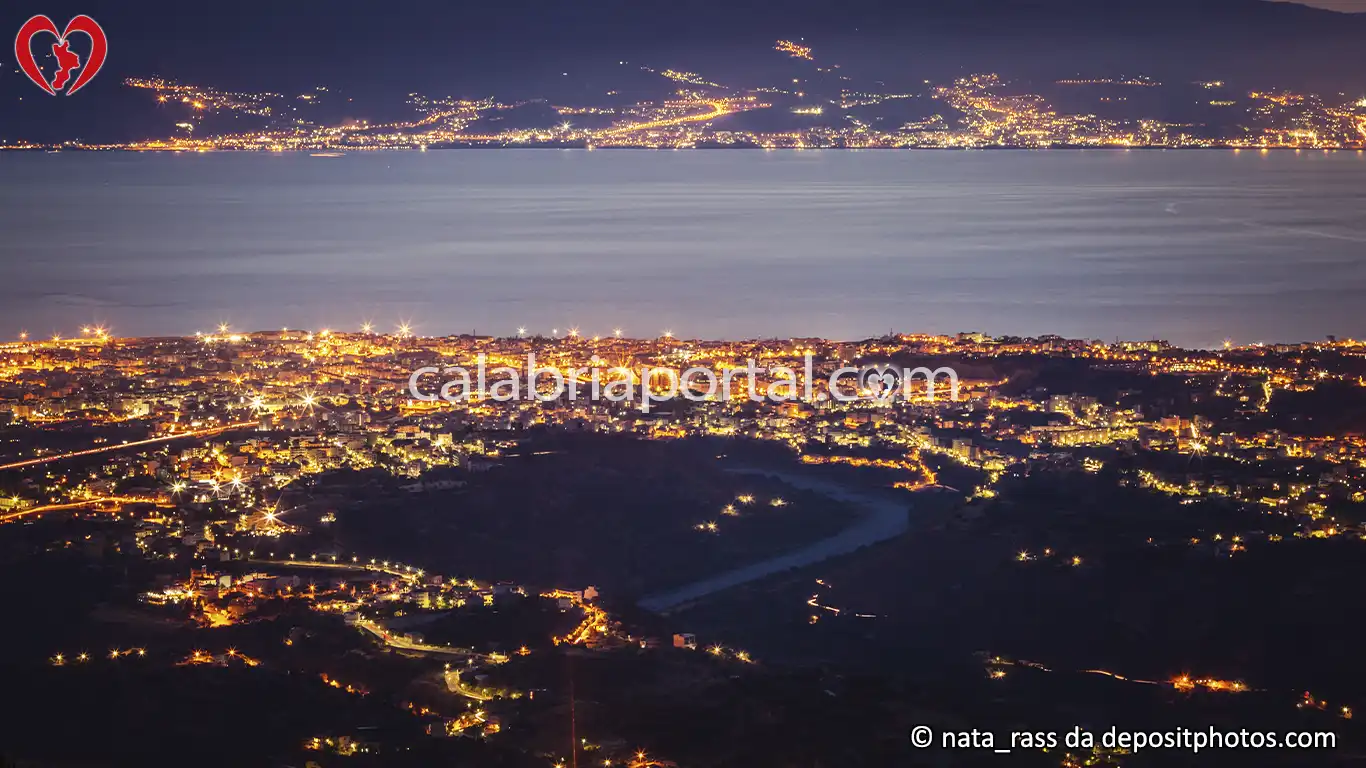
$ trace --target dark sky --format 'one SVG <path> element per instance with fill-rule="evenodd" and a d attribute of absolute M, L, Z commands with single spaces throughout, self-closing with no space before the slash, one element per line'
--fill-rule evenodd
<path fill-rule="evenodd" d="M 1122 34 L 1140 17 L 1179 29 L 1191 14 L 1216 16 L 1230 24 L 1261 17 L 1283 23 L 1283 14 L 1270 14 L 1263 0 L 1149 0 L 1143 4 L 1097 3 L 1090 0 L 723 0 L 459 0 L 375 3 L 352 0 L 239 0 L 213 3 L 154 0 L 23 0 L 0 9 L 0 30 L 15 29 L 33 13 L 45 13 L 61 25 L 78 12 L 93 16 L 110 36 L 110 67 L 121 66 L 145 75 L 149 68 L 186 77 L 230 74 L 308 79 L 309 73 L 362 75 L 369 70 L 387 77 L 405 69 L 417 81 L 451 68 L 482 68 L 487 75 L 535 64 L 536 59 L 569 51 L 615 56 L 677 48 L 722 46 L 731 41 L 805 35 L 833 37 L 858 31 L 896 33 L 958 17 L 989 34 L 994 23 L 1015 30 L 1014 17 L 1043 19 L 1039 26 L 1061 32 L 1092 25 L 1107 34 Z M 1344 10 L 1366 11 L 1366 0 L 1311 0 L 1308 4 Z"/>
<path fill-rule="evenodd" d="M 315 79 L 358 81 L 406 76 L 416 83 L 443 82 L 453 70 L 491 80 L 520 77 L 543 63 L 597 55 L 604 58 L 688 50 L 705 51 L 758 40 L 809 35 L 817 39 L 922 31 L 951 20 L 956 24 L 946 35 L 1098 33 L 1123 36 L 1136 25 L 1158 25 L 1178 33 L 1192 15 L 1215 18 L 1225 30 L 1256 21 L 1294 31 L 1289 6 L 1271 7 L 1261 0 L 1149 0 L 1143 4 L 1099 3 L 1088 0 L 646 0 L 460 0 L 376 3 L 353 0 L 239 0 L 207 3 L 154 0 L 22 0 L 0 9 L 0 31 L 17 28 L 30 14 L 45 13 L 61 25 L 78 12 L 92 15 L 110 35 L 109 71 L 124 76 L 154 71 L 182 78 L 285 81 L 302 86 Z M 1366 0 L 1311 0 L 1311 5 L 1366 11 Z M 1030 21 L 1035 29 L 1019 28 L 1018 20 Z M 1332 22 L 1308 21 L 1310 27 Z"/>

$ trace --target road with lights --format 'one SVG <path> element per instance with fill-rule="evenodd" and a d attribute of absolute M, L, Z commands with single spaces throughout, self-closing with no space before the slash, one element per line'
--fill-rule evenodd
<path fill-rule="evenodd" d="M 73 502 L 44 505 L 6 514 L 0 516 L 0 523 L 8 522 L 26 517 L 39 515 L 50 512 L 73 510 L 103 504 L 154 503 L 161 503 L 158 499 L 145 497 L 125 496 L 104 496 Z"/>
<path fill-rule="evenodd" d="M 0 465 L 0 471 L 40 465 L 69 459 L 156 444 L 183 438 L 209 436 L 232 430 L 256 425 L 256 422 L 239 422 L 219 427 L 177 433 L 170 435 L 131 442 L 122 443 L 51 456 Z"/>
<path fill-rule="evenodd" d="M 715 101 L 707 103 L 712 111 L 706 113 L 669 118 L 628 125 L 607 130 L 602 133 L 608 136 L 615 136 L 645 130 L 649 130 L 674 126 L 694 122 L 702 122 L 731 114 L 734 110 L 728 109 L 725 102 Z"/>

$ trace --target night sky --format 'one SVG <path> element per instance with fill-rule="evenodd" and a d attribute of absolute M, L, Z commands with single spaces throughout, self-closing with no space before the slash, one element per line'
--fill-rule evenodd
<path fill-rule="evenodd" d="M 821 42 L 873 37 L 922 45 L 918 32 L 970 45 L 977 38 L 1114 36 L 1121 38 L 1157 29 L 1174 35 L 1206 18 L 1228 32 L 1264 27 L 1291 33 L 1302 21 L 1306 36 L 1329 35 L 1339 21 L 1310 12 L 1292 13 L 1290 7 L 1268 8 L 1264 0 L 1152 0 L 1136 6 L 1079 0 L 961 0 L 952 3 L 924 0 L 577 0 L 501 0 L 495 3 L 385 3 L 241 0 L 230 3 L 188 3 L 151 0 L 134 4 L 115 0 L 25 0 L 0 10 L 0 28 L 16 30 L 31 14 L 44 13 L 61 25 L 75 14 L 91 14 L 111 38 L 106 80 L 156 73 L 185 80 L 246 87 L 300 87 L 323 80 L 354 85 L 408 78 L 417 89 L 477 78 L 488 89 L 579 60 L 649 54 L 668 55 L 706 54 L 757 41 L 811 35 Z M 1366 0 L 1314 0 L 1307 4 L 1340 10 L 1366 10 Z M 1212 47 L 1223 43 L 1216 38 L 1205 38 Z"/>

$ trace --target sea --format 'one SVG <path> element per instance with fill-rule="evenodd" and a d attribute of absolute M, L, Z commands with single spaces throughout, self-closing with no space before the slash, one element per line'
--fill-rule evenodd
<path fill-rule="evenodd" d="M 83 325 L 102 324 L 120 336 L 187 335 L 226 324 L 234 330 L 395 328 L 406 323 L 419 335 L 528 333 L 606 335 L 619 328 L 627 337 L 861 339 L 893 332 L 1061 336 L 1105 340 L 1161 339 L 1192 347 L 1366 336 L 1366 158 L 1358 152 L 1220 150 L 860 151 L 463 149 L 417 152 L 263 153 L 0 152 L 0 338 L 76 334 Z"/>

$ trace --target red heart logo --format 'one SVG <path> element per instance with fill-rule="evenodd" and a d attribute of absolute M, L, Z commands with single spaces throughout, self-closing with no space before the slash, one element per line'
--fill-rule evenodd
<path fill-rule="evenodd" d="M 107 53 L 107 40 L 101 26 L 88 16 L 80 15 L 71 20 L 64 31 L 59 33 L 54 23 L 45 15 L 36 15 L 28 20 L 21 28 L 15 40 L 15 56 L 23 72 L 37 85 L 52 96 L 64 88 L 67 96 L 72 95 L 86 85 L 98 72 L 104 63 Z M 31 41 L 38 34 L 43 32 L 51 33 L 56 39 L 52 51 L 58 62 L 58 68 L 51 81 L 44 76 L 35 59 L 31 49 Z M 79 55 L 70 50 L 69 36 L 77 32 L 84 33 L 91 39 L 92 45 L 88 60 L 82 65 Z M 67 87 L 71 74 L 79 68 L 79 74 L 73 82 Z"/>

